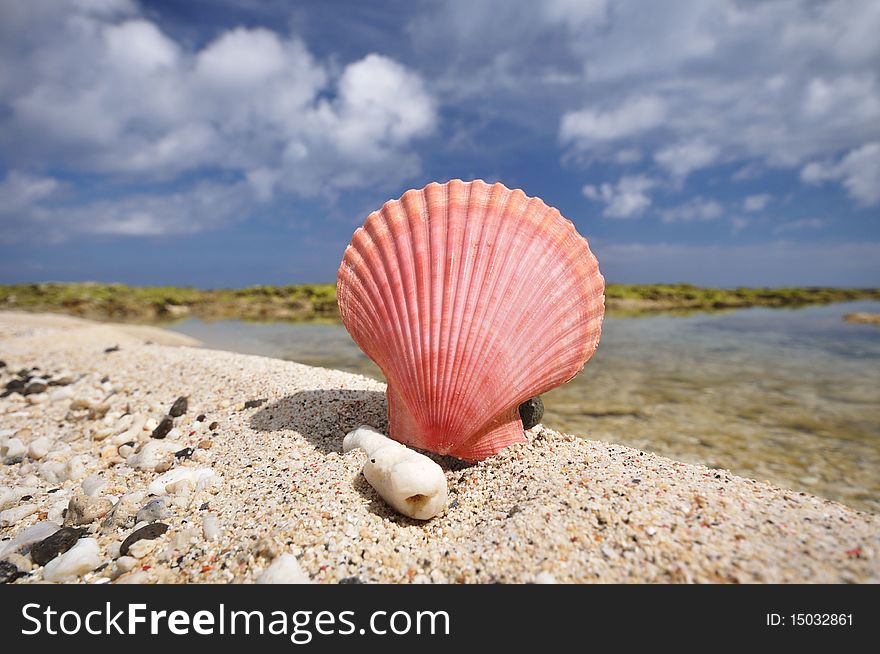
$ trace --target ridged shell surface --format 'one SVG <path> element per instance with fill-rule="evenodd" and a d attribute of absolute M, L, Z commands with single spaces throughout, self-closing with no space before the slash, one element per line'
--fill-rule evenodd
<path fill-rule="evenodd" d="M 381 369 L 387 380 L 389 436 L 407 445 L 472 461 L 481 460 L 525 438 L 517 406 L 573 378 L 597 348 L 604 314 L 604 280 L 587 242 L 555 208 L 500 183 L 452 181 L 406 192 L 399 200 L 389 201 L 355 232 L 338 272 L 337 293 L 341 317 L 352 338 Z"/>

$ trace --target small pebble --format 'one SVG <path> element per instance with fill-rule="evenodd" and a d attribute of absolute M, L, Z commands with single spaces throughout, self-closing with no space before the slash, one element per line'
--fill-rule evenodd
<path fill-rule="evenodd" d="M 80 540 L 69 550 L 47 563 L 43 571 L 43 576 L 46 581 L 55 582 L 61 582 L 74 579 L 95 569 L 101 565 L 98 543 L 94 538 L 85 538 Z"/>
<path fill-rule="evenodd" d="M 194 486 L 198 486 L 202 484 L 206 486 L 216 477 L 216 473 L 210 468 L 192 468 L 183 467 L 170 470 L 159 477 L 148 485 L 148 492 L 158 496 L 169 494 L 169 490 L 173 492 L 183 490 L 182 486 L 170 487 L 184 481 L 190 482 Z"/>
<path fill-rule="evenodd" d="M 143 558 L 155 550 L 159 545 L 155 540 L 141 539 L 131 544 L 128 549 L 128 555 L 137 559 L 141 559 Z"/>
<path fill-rule="evenodd" d="M 168 415 L 172 417 L 178 417 L 183 415 L 187 412 L 188 408 L 188 401 L 187 397 L 181 396 L 174 402 L 170 410 Z"/>
<path fill-rule="evenodd" d="M 151 434 L 151 438 L 158 439 L 163 439 L 166 437 L 173 427 L 173 418 L 170 416 L 165 416 L 158 424 L 152 432 Z"/>
<path fill-rule="evenodd" d="M 179 459 L 188 459 L 192 457 L 195 448 L 187 447 L 175 452 L 175 457 Z"/>
<path fill-rule="evenodd" d="M 30 551 L 31 559 L 36 565 L 44 565 L 58 556 L 72 548 L 85 532 L 86 530 L 72 527 L 64 527 L 33 546 Z"/>
<path fill-rule="evenodd" d="M 341 584 L 351 585 L 356 584 L 361 584 L 365 583 L 357 576 L 352 576 L 341 579 L 338 583 Z"/>
<path fill-rule="evenodd" d="M 120 351 L 120 347 L 117 345 L 111 347 L 105 348 L 104 353 L 111 353 Z"/>
<path fill-rule="evenodd" d="M 13 379 L 6 383 L 5 388 L 7 391 L 14 392 L 20 392 L 24 390 L 26 385 L 25 382 L 19 379 Z"/>
<path fill-rule="evenodd" d="M 48 387 L 46 383 L 38 382 L 30 382 L 25 388 L 22 395 L 30 395 L 45 392 Z"/>
<path fill-rule="evenodd" d="M 211 449 L 211 448 L 213 444 L 212 440 L 208 439 L 205 439 L 198 442 L 197 446 L 198 448 L 208 450 L 206 449 Z"/>
<path fill-rule="evenodd" d="M 544 413 L 544 406 L 540 397 L 534 397 L 519 405 L 519 412 L 523 425 L 523 429 L 527 430 L 541 423 Z"/>
<path fill-rule="evenodd" d="M 130 571 L 138 564 L 138 560 L 134 557 L 128 556 L 122 556 L 117 559 L 115 563 L 116 568 L 119 574 L 123 574 Z"/>
<path fill-rule="evenodd" d="M 39 460 L 45 458 L 51 450 L 52 446 L 52 440 L 44 435 L 33 440 L 28 447 L 28 454 L 32 459 Z"/>
<path fill-rule="evenodd" d="M 0 447 L 0 456 L 2 456 L 4 463 L 8 465 L 19 463 L 23 460 L 27 453 L 27 449 L 23 442 L 18 438 L 11 438 L 4 441 Z"/>
<path fill-rule="evenodd" d="M 181 449 L 181 444 L 170 441 L 160 439 L 158 440 L 151 440 L 143 445 L 138 451 L 127 458 L 126 463 L 131 467 L 141 470 L 160 472 L 166 471 L 173 465 L 175 460 L 174 453 Z"/>
<path fill-rule="evenodd" d="M 27 573 L 19 570 L 15 564 L 7 560 L 2 560 L 0 563 L 0 584 L 12 583 L 19 578 L 27 575 Z"/>
<path fill-rule="evenodd" d="M 262 399 L 249 400 L 244 403 L 244 409 L 256 408 L 262 405 L 267 402 L 267 398 L 260 398 Z"/>
<path fill-rule="evenodd" d="M 166 502 L 164 498 L 155 498 L 142 507 L 136 514 L 136 523 L 146 522 L 149 523 L 158 521 L 164 519 L 167 515 Z"/>
<path fill-rule="evenodd" d="M 125 539 L 120 547 L 120 555 L 127 556 L 132 545 L 142 540 L 153 540 L 164 534 L 169 529 L 168 525 L 160 522 L 155 522 L 135 530 Z"/>
<path fill-rule="evenodd" d="M 65 525 L 84 525 L 89 524 L 109 513 L 113 506 L 113 501 L 103 498 L 94 498 L 82 494 L 78 494 L 69 501 L 67 514 L 65 520 Z"/>
<path fill-rule="evenodd" d="M 301 568 L 295 556 L 288 553 L 279 555 L 255 582 L 259 584 L 298 584 L 311 583 L 310 579 Z"/>
<path fill-rule="evenodd" d="M 216 431 L 219 427 L 219 422 L 215 421 L 213 421 L 209 426 L 209 430 L 212 431 Z"/>
<path fill-rule="evenodd" d="M 206 540 L 211 541 L 216 540 L 221 534 L 221 530 L 219 524 L 218 517 L 214 515 L 206 515 L 203 519 L 203 533 Z"/>
<path fill-rule="evenodd" d="M 204 422 L 206 419 L 206 415 L 204 414 L 199 414 L 196 419 L 197 422 Z"/>
<path fill-rule="evenodd" d="M 0 511 L 0 526 L 6 527 L 15 524 L 24 518 L 37 512 L 39 508 L 37 504 L 26 504 Z"/>
<path fill-rule="evenodd" d="M 82 481 L 81 486 L 85 494 L 90 497 L 94 497 L 107 486 L 107 482 L 100 475 L 95 474 L 87 477 Z"/>

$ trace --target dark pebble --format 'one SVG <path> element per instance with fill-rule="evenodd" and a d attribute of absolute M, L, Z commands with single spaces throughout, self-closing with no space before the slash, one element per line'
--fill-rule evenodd
<path fill-rule="evenodd" d="M 27 501 L 31 499 L 32 499 L 33 496 L 31 495 L 25 495 L 21 497 L 19 501 Z"/>
<path fill-rule="evenodd" d="M 260 398 L 262 399 L 249 400 L 244 403 L 244 409 L 256 408 L 262 405 L 267 402 L 267 398 Z"/>
<path fill-rule="evenodd" d="M 188 459 L 192 457 L 194 449 L 190 447 L 187 447 L 175 452 L 175 457 L 179 459 Z"/>
<path fill-rule="evenodd" d="M 27 395 L 41 393 L 47 391 L 47 384 L 39 382 L 35 382 L 27 385 L 23 391 L 23 395 Z"/>
<path fill-rule="evenodd" d="M 198 423 L 199 422 L 204 422 L 206 419 L 206 415 L 204 414 L 199 414 L 196 419 Z"/>
<path fill-rule="evenodd" d="M 173 427 L 173 419 L 169 416 L 165 416 L 153 431 L 150 437 L 157 439 L 164 439 Z"/>
<path fill-rule="evenodd" d="M 11 379 L 5 386 L 6 390 L 13 392 L 18 392 L 23 391 L 26 385 L 25 382 L 19 379 Z"/>
<path fill-rule="evenodd" d="M 31 376 L 30 375 L 30 369 L 23 368 L 23 369 L 18 370 L 17 375 L 22 378 Z"/>
<path fill-rule="evenodd" d="M 0 360 L 0 368 L 6 368 L 7 366 L 6 362 L 2 360 Z"/>
<path fill-rule="evenodd" d="M 30 553 L 32 561 L 38 565 L 44 565 L 56 557 L 72 548 L 74 544 L 78 541 L 85 530 L 79 528 L 69 527 L 64 527 L 40 542 L 32 546 Z"/>
<path fill-rule="evenodd" d="M 100 383 L 106 383 L 110 381 L 110 377 L 107 375 L 105 375 L 105 376 L 101 378 Z"/>
<path fill-rule="evenodd" d="M 153 540 L 165 533 L 169 529 L 168 524 L 157 522 L 145 526 L 138 529 L 133 532 L 125 539 L 120 547 L 120 554 L 124 556 L 128 555 L 129 549 L 133 544 L 140 540 Z"/>
<path fill-rule="evenodd" d="M 209 503 L 205 502 L 206 503 L 201 504 L 199 510 L 203 511 L 204 510 L 208 510 L 209 508 Z"/>
<path fill-rule="evenodd" d="M 187 412 L 188 408 L 188 402 L 187 398 L 182 396 L 177 399 L 173 404 L 168 414 L 172 417 L 178 417 L 183 415 Z"/>
<path fill-rule="evenodd" d="M 342 584 L 362 584 L 364 583 L 360 578 L 356 576 L 344 578 L 337 583 Z"/>
<path fill-rule="evenodd" d="M 210 431 L 214 431 L 218 429 L 219 427 L 219 422 L 215 421 L 209 425 L 209 429 Z"/>
<path fill-rule="evenodd" d="M 540 397 L 534 397 L 519 405 L 519 412 L 523 425 L 524 430 L 529 429 L 540 423 L 544 413 L 544 406 Z"/>
<path fill-rule="evenodd" d="M 120 347 L 118 345 L 114 345 L 116 346 L 109 347 L 104 350 L 104 353 L 111 353 L 120 351 Z"/>
<path fill-rule="evenodd" d="M 12 583 L 19 578 L 27 575 L 27 573 L 21 571 L 12 563 L 6 560 L 2 560 L 0 563 L 0 584 Z"/>

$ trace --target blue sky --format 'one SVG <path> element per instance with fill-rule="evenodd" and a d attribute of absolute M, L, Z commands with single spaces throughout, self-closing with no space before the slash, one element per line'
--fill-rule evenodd
<path fill-rule="evenodd" d="M 0 281 L 94 280 L 210 287 L 331 281 L 352 231 L 386 200 L 433 181 L 480 178 L 518 187 L 559 208 L 590 241 L 609 282 L 686 282 L 717 285 L 879 285 L 880 269 L 880 3 L 870 0 L 818 2 L 702 0 L 655 3 L 606 0 L 375 2 L 44 0 L 37 3 L 0 0 Z"/>

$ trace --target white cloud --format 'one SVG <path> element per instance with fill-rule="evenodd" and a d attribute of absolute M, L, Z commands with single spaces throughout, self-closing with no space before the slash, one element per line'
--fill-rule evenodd
<path fill-rule="evenodd" d="M 662 123 L 665 117 L 665 108 L 663 103 L 657 96 L 642 96 L 629 99 L 614 109 L 606 110 L 585 109 L 564 114 L 561 121 L 560 132 L 560 139 L 564 144 L 576 143 L 585 148 L 590 142 L 618 140 L 658 126 Z"/>
<path fill-rule="evenodd" d="M 723 215 L 723 207 L 715 200 L 696 197 L 682 205 L 661 211 L 661 216 L 664 223 L 683 222 L 706 221 L 713 220 L 719 218 Z"/>
<path fill-rule="evenodd" d="M 332 197 L 344 188 L 390 188 L 419 173 L 421 162 L 413 149 L 416 141 L 430 133 L 439 121 L 435 102 L 418 74 L 387 56 L 372 54 L 347 64 L 317 61 L 300 39 L 261 28 L 238 28 L 221 33 L 197 50 L 169 36 L 128 2 L 90 2 L 71 6 L 54 3 L 24 3 L 11 7 L 9 24 L 0 28 L 0 150 L 9 168 L 40 170 L 47 161 L 60 171 L 103 175 L 108 188 L 115 182 L 143 184 L 170 181 L 187 174 L 189 192 L 205 194 L 194 180 L 220 173 L 259 200 L 268 201 L 277 193 Z M 128 234 L 175 230 L 169 220 L 156 220 L 119 205 L 119 227 Z M 87 226 L 64 222 L 71 229 L 87 232 Z M 187 203 L 179 196 L 173 206 Z M 192 225 L 210 224 L 197 218 Z M 105 221 L 104 234 L 113 228 Z"/>
<path fill-rule="evenodd" d="M 522 3 L 512 12 L 506 0 L 448 0 L 414 22 L 410 29 L 420 48 L 439 59 L 451 50 L 447 66 L 439 67 L 436 84 L 452 102 L 498 98 L 508 119 L 539 129 L 554 121 L 567 158 L 585 164 L 618 163 L 617 152 L 635 146 L 677 176 L 682 184 L 698 162 L 702 168 L 735 162 L 744 174 L 775 168 L 797 170 L 812 161 L 836 158 L 880 138 L 880 38 L 880 4 L 873 0 L 738 2 L 734 0 L 683 0 L 661 3 L 620 2 L 584 10 L 592 18 L 573 30 L 573 17 L 561 24 L 562 11 L 548 11 L 545 3 Z M 695 142 L 718 151 L 689 163 L 669 158 L 675 147 Z M 639 112 L 633 108 L 635 88 L 639 98 L 651 98 Z"/>
<path fill-rule="evenodd" d="M 5 200 L 0 206 L 0 222 L 5 226 L 0 232 L 0 242 L 9 243 L 31 239 L 55 242 L 62 240 L 74 232 L 89 234 L 124 236 L 152 236 L 172 234 L 189 234 L 224 225 L 239 219 L 252 204 L 253 191 L 246 181 L 229 184 L 200 182 L 180 192 L 138 192 L 116 199 L 97 200 L 71 205 L 64 201 L 65 186 L 54 178 L 33 176 L 12 170 L 0 183 L 0 196 Z"/>
<path fill-rule="evenodd" d="M 603 212 L 604 216 L 612 218 L 631 218 L 640 216 L 653 202 L 646 192 L 656 185 L 655 181 L 645 176 L 639 175 L 635 176 L 623 176 L 616 185 L 605 183 L 598 186 L 585 185 L 581 191 L 590 200 L 603 202 L 606 206 Z"/>
<path fill-rule="evenodd" d="M 684 142 L 669 146 L 657 152 L 654 157 L 656 162 L 665 169 L 680 183 L 689 175 L 695 171 L 708 166 L 715 162 L 720 157 L 720 150 L 717 146 L 697 140 Z"/>
<path fill-rule="evenodd" d="M 13 213 L 25 210 L 34 204 L 50 197 L 58 191 L 61 185 L 56 179 L 49 177 L 32 175 L 18 171 L 10 171 L 0 183 L 0 197 L 3 201 L 0 205 L 0 215 Z"/>
<path fill-rule="evenodd" d="M 180 55 L 178 46 L 161 32 L 154 24 L 144 20 L 133 20 L 117 25 L 108 25 L 103 32 L 109 60 L 124 71 L 134 69 L 140 72 L 152 72 L 163 68 L 168 69 L 176 64 Z"/>
<path fill-rule="evenodd" d="M 813 162 L 805 166 L 801 171 L 801 179 L 808 184 L 820 184 L 826 181 L 841 180 L 849 195 L 861 206 L 874 206 L 880 203 L 880 142 L 872 142 L 850 151 L 838 163 L 826 162 Z"/>
<path fill-rule="evenodd" d="M 744 199 L 743 206 L 744 210 L 748 212 L 759 212 L 764 210 L 768 204 L 772 201 L 773 197 L 770 193 L 763 193 L 761 194 L 749 195 Z"/>

